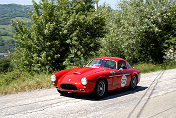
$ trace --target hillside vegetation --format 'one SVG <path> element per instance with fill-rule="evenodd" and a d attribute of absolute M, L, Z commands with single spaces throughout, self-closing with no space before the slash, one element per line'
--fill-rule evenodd
<path fill-rule="evenodd" d="M 94 8 L 93 0 L 59 0 L 55 5 L 52 1 L 44 0 L 38 4 L 33 1 L 33 12 L 29 12 L 29 21 L 30 25 L 18 19 L 13 22 L 12 23 L 15 33 L 16 48 L 9 58 L 0 61 L 2 66 L 0 73 L 0 87 L 1 94 L 5 94 L 18 91 L 31 90 L 41 88 L 46 88 L 51 86 L 49 75 L 54 72 L 67 68 L 80 67 L 84 65 L 94 57 L 102 56 L 119 57 L 126 59 L 132 65 L 134 65 L 143 72 L 148 72 L 172 68 L 176 68 L 176 1 L 174 0 L 165 1 L 149 0 L 122 0 L 118 5 L 116 10 L 111 9 L 111 7 L 104 5 L 99 7 L 97 11 Z M 4 41 L 9 39 L 6 37 Z"/>
<path fill-rule="evenodd" d="M 32 8 L 32 6 L 19 5 L 15 4 L 0 4 L 0 53 L 7 53 L 7 51 L 13 52 L 14 50 L 14 46 L 15 44 L 13 36 L 15 33 L 11 25 L 11 20 L 19 19 L 25 21 L 25 22 L 29 20 L 30 20 L 28 14 L 27 14 Z"/>

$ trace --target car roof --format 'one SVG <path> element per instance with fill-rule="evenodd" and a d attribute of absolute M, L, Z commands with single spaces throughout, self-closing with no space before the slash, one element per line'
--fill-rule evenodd
<path fill-rule="evenodd" d="M 106 59 L 113 60 L 117 62 L 117 61 L 122 60 L 127 61 L 123 59 L 118 57 L 97 57 L 93 59 Z"/>

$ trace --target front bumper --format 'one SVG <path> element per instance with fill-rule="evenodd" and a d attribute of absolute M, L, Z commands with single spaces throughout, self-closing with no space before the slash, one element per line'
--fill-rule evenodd
<path fill-rule="evenodd" d="M 85 85 L 85 86 L 80 83 L 58 83 L 56 87 L 58 90 L 66 92 L 81 93 L 89 93 L 93 91 L 94 87 L 90 84 Z"/>

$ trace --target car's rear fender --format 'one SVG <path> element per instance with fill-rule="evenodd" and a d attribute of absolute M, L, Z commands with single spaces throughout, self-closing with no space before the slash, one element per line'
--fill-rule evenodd
<path fill-rule="evenodd" d="M 140 79 L 139 74 L 137 72 L 133 72 L 132 75 L 133 76 L 131 77 L 136 76 L 138 81 L 137 83 L 139 83 Z"/>

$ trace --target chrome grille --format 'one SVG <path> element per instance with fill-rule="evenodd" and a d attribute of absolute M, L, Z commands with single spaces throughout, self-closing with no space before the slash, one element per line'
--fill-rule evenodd
<path fill-rule="evenodd" d="M 63 89 L 70 90 L 77 90 L 77 87 L 75 85 L 69 84 L 62 84 L 59 86 Z"/>

